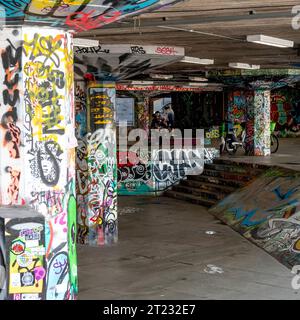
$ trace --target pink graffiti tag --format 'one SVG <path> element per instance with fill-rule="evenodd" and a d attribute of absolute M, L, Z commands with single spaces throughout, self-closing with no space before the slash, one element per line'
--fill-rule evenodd
<path fill-rule="evenodd" d="M 56 225 L 58 222 L 61 226 L 66 226 L 67 223 L 65 219 L 66 218 L 66 214 L 64 211 L 61 215 L 56 217 L 54 221 Z M 68 231 L 66 227 L 64 227 L 63 230 L 66 233 Z"/>
<path fill-rule="evenodd" d="M 46 272 L 44 268 L 42 267 L 36 267 L 34 270 L 35 278 L 37 282 L 44 279 L 46 275 Z"/>
<path fill-rule="evenodd" d="M 157 47 L 156 49 L 156 53 L 158 53 L 164 55 L 176 55 L 177 51 L 176 52 L 175 48 L 171 47 Z"/>

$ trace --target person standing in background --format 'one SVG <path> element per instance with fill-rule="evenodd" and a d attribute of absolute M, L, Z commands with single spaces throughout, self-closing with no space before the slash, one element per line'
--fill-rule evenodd
<path fill-rule="evenodd" d="M 166 118 L 169 131 L 172 132 L 174 128 L 175 124 L 175 116 L 174 112 L 172 108 L 172 104 L 170 103 L 164 107 L 164 109 L 166 114 Z"/>

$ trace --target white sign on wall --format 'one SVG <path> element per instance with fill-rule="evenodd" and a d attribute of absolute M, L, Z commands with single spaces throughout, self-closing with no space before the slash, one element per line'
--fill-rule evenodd
<path fill-rule="evenodd" d="M 116 121 L 118 126 L 120 122 L 127 122 L 128 127 L 129 126 L 133 126 L 134 124 L 134 110 L 135 102 L 134 98 L 117 98 L 116 101 Z"/>

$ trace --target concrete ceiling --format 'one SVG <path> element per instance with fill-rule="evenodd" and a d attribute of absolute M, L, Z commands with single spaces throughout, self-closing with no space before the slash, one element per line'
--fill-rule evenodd
<path fill-rule="evenodd" d="M 156 46 L 147 46 L 124 44 L 119 44 L 117 45 L 105 45 L 91 48 L 75 47 L 74 54 L 75 52 L 75 76 L 77 80 L 81 80 L 89 74 L 96 80 L 125 80 L 141 74 L 146 71 L 164 66 L 180 60 L 185 56 L 184 49 L 179 47 L 173 47 L 172 54 L 166 55 L 161 52 L 162 47 Z"/>
<path fill-rule="evenodd" d="M 293 18 L 292 9 L 294 5 L 299 5 L 299 1 L 281 0 L 266 0 L 262 1 L 254 0 L 219 0 L 215 1 L 207 0 L 187 0 L 173 6 L 142 15 L 138 18 L 129 18 L 97 30 L 80 33 L 80 37 L 98 39 L 101 44 L 127 43 L 145 45 L 176 46 L 184 47 L 187 56 L 215 59 L 215 66 L 205 66 L 182 63 L 177 63 L 161 68 L 160 72 L 165 73 L 197 75 L 212 69 L 227 69 L 229 62 L 238 62 L 261 65 L 262 68 L 289 68 L 300 67 L 300 59 L 298 45 L 300 41 L 300 30 L 294 30 L 291 23 Z M 246 36 L 252 34 L 263 34 L 295 41 L 295 48 L 283 49 L 256 44 L 246 42 Z"/>

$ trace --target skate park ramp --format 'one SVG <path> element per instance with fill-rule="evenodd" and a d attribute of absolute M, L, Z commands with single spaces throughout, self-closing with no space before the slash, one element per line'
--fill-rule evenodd
<path fill-rule="evenodd" d="M 209 210 L 215 216 L 261 248 L 262 248 L 286 266 L 290 268 L 296 265 L 300 264 L 300 172 L 280 167 L 270 167 L 262 174 L 251 183 L 228 196 Z"/>

